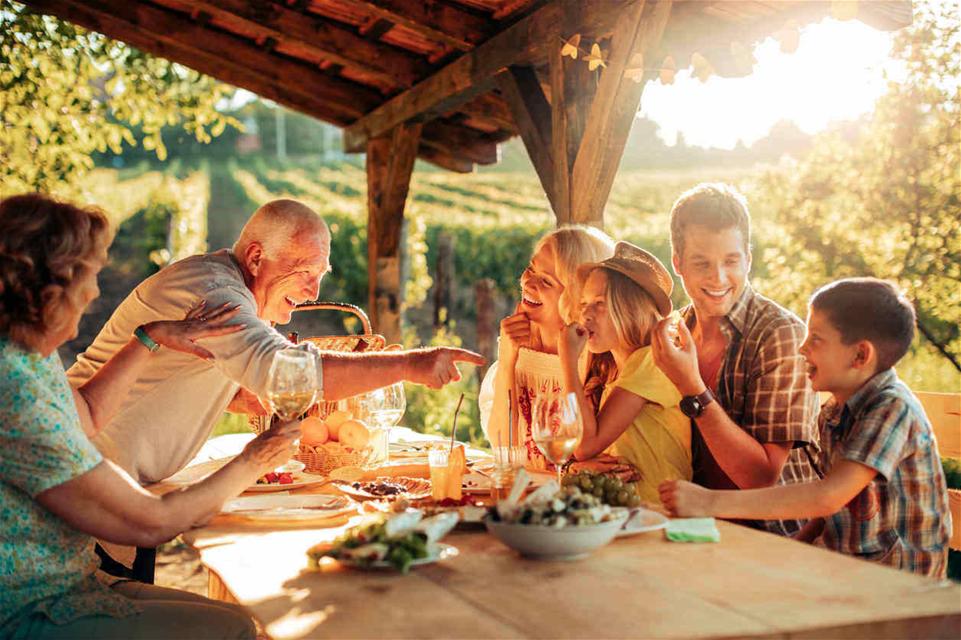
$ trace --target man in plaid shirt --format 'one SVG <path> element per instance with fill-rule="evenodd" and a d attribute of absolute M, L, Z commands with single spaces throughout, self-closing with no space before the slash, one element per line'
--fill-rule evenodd
<path fill-rule="evenodd" d="M 914 336 L 915 312 L 909 301 L 892 284 L 868 277 L 838 281 L 817 291 L 811 301 L 807 337 L 801 348 L 814 388 L 833 394 L 820 415 L 822 454 L 826 475 L 816 482 L 748 491 L 710 491 L 685 482 L 664 483 L 660 488 L 662 500 L 673 514 L 772 518 L 815 517 L 804 529 L 812 537 L 819 533 L 818 545 L 847 554 L 935 578 L 945 577 L 951 522 L 945 479 L 930 423 L 917 400 L 892 369 L 908 349 Z"/>
<path fill-rule="evenodd" d="M 816 426 L 818 399 L 808 383 L 804 361 L 797 351 L 806 331 L 802 322 L 796 315 L 754 292 L 747 280 L 751 264 L 749 215 L 744 197 L 726 184 L 702 184 L 680 196 L 671 213 L 672 263 L 693 303 L 682 311 L 685 322 L 678 327 L 682 344 L 677 344 L 671 321 L 665 321 L 652 338 L 654 360 L 685 397 L 680 407 L 694 422 L 693 436 L 694 482 L 715 489 L 745 489 L 809 481 L 817 478 L 813 465 L 818 452 Z M 751 524 L 785 536 L 797 533 L 804 522 L 793 519 Z"/>

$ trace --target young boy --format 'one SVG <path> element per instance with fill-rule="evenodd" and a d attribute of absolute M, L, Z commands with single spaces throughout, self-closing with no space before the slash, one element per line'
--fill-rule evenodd
<path fill-rule="evenodd" d="M 893 366 L 906 352 L 914 336 L 915 312 L 910 302 L 892 284 L 868 277 L 840 280 L 818 290 L 811 299 L 806 338 L 801 348 L 814 389 L 833 394 L 820 413 L 822 479 L 808 483 L 740 491 L 713 491 L 682 481 L 667 481 L 659 487 L 662 502 L 673 515 L 736 518 L 824 518 L 810 521 L 798 537 L 813 539 L 820 533 L 817 545 L 927 576 L 944 578 L 951 525 L 946 485 L 931 427 L 917 399 L 895 374 Z"/>

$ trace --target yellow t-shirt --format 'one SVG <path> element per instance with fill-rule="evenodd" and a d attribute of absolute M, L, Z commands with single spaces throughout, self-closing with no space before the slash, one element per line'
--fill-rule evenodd
<path fill-rule="evenodd" d="M 658 484 L 669 479 L 692 480 L 691 430 L 690 421 L 679 409 L 681 395 L 674 385 L 653 362 L 650 345 L 637 350 L 629 357 L 616 379 L 607 386 L 602 396 L 602 407 L 614 388 L 621 388 L 648 400 L 627 429 L 611 446 L 610 452 L 625 458 L 637 468 L 643 477 L 636 485 L 641 499 L 648 502 L 659 503 Z"/>

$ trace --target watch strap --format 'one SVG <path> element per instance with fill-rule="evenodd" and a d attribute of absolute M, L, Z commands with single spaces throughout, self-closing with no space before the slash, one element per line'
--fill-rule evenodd
<path fill-rule="evenodd" d="M 151 352 L 156 352 L 161 346 L 151 338 L 144 329 L 144 325 L 139 325 L 134 331 L 134 336 Z"/>

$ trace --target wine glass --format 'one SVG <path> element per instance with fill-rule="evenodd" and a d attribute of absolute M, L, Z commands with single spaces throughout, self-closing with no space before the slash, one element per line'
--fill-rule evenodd
<path fill-rule="evenodd" d="M 402 418 L 406 409 L 406 398 L 404 388 L 401 382 L 368 392 L 365 397 L 366 409 L 371 421 L 374 426 L 388 428 L 397 425 Z"/>
<path fill-rule="evenodd" d="M 406 398 L 402 382 L 370 391 L 358 397 L 355 403 L 355 410 L 371 428 L 371 443 L 374 449 L 371 462 L 373 465 L 386 464 L 389 460 L 389 433 L 390 427 L 397 425 L 403 416 L 406 408 Z"/>
<path fill-rule="evenodd" d="M 267 401 L 271 411 L 284 421 L 291 421 L 304 413 L 314 404 L 318 389 L 318 379 L 316 358 L 312 353 L 298 349 L 287 348 L 276 352 L 268 372 L 267 383 Z M 281 469 L 285 471 L 299 471 L 303 469 L 300 462 L 289 461 Z M 299 439 L 293 444 L 299 447 Z"/>
<path fill-rule="evenodd" d="M 558 487 L 561 486 L 562 467 L 570 458 L 583 437 L 583 423 L 578 401 L 574 393 L 566 394 L 547 394 L 536 398 L 532 407 L 532 420 L 531 427 L 533 440 L 545 458 L 556 466 Z"/>

